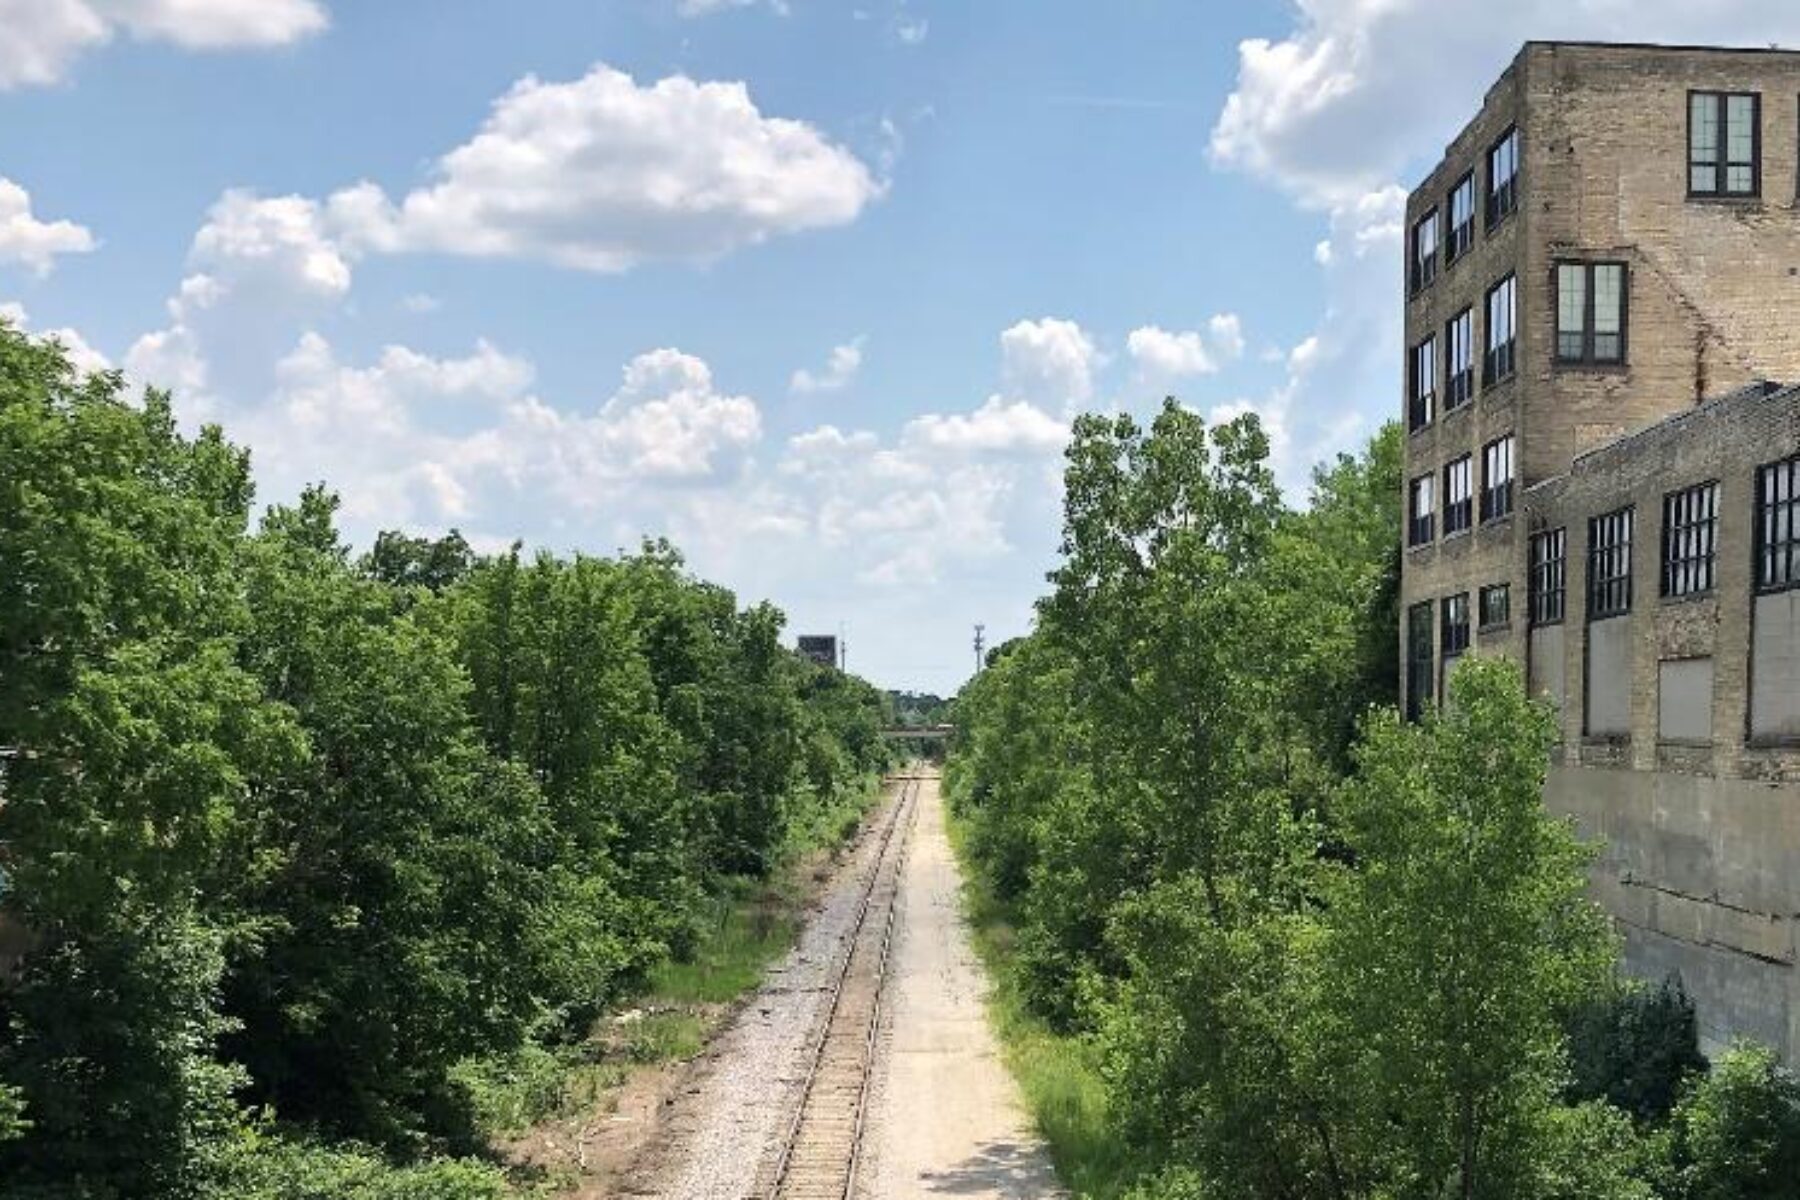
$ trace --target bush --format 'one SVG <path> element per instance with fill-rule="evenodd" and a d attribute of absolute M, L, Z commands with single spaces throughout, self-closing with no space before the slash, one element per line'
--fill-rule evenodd
<path fill-rule="evenodd" d="M 1688 1079 L 1708 1066 L 1699 1049 L 1694 1005 L 1677 976 L 1652 987 L 1636 982 L 1621 982 L 1595 1001 L 1579 1009 L 1569 1023 L 1571 1082 L 1566 1092 L 1571 1101 L 1603 1100 L 1643 1122 L 1660 1122 L 1668 1117 Z"/>
<path fill-rule="evenodd" d="M 1793 1200 L 1800 1195 L 1800 1080 L 1780 1066 L 1771 1050 L 1742 1043 L 1729 1051 L 1711 1073 L 1697 1078 L 1674 1112 L 1670 1195 L 1681 1200 Z"/>
<path fill-rule="evenodd" d="M 219 1200 L 502 1200 L 512 1194 L 502 1172 L 492 1165 L 469 1159 L 440 1159 L 410 1166 L 392 1167 L 373 1151 L 353 1146 L 335 1149 L 249 1134 L 228 1155 L 225 1183 L 211 1196 Z"/>

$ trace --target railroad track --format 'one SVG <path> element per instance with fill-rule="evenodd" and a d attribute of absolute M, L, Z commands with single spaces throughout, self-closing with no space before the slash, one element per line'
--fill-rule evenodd
<path fill-rule="evenodd" d="M 895 922 L 895 907 L 907 837 L 916 809 L 920 775 L 906 776 L 899 799 L 884 831 L 869 884 L 860 902 L 848 952 L 835 979 L 828 1014 L 812 1052 L 800 1102 L 773 1172 L 773 1184 L 763 1193 L 772 1200 L 849 1200 L 855 1187 L 862 1132 Z"/>

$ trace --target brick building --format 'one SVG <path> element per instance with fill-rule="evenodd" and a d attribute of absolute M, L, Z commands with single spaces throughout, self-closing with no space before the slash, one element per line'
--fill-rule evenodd
<path fill-rule="evenodd" d="M 1563 738 L 1546 799 L 1607 844 L 1593 883 L 1625 934 L 1627 967 L 1651 977 L 1678 970 L 1696 996 L 1709 1042 L 1747 1033 L 1800 1060 L 1800 589 L 1800 390 L 1761 382 L 1800 376 L 1800 52 L 1530 42 L 1407 205 L 1404 412 L 1408 432 L 1402 645 L 1405 705 L 1415 713 L 1436 699 L 1457 656 L 1474 650 L 1513 657 L 1560 707 Z"/>

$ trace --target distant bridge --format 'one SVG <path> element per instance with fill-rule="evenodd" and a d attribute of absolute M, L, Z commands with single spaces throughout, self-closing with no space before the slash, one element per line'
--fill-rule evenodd
<path fill-rule="evenodd" d="M 939 724 L 926 726 L 900 726 L 884 728 L 880 733 L 884 738 L 896 741 L 922 741 L 947 742 L 955 735 L 956 727 L 950 724 Z"/>

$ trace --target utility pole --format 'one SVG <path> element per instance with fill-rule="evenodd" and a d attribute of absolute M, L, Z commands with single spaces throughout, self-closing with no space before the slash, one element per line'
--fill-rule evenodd
<path fill-rule="evenodd" d="M 984 624 L 975 624 L 974 629 L 974 639 L 973 644 L 977 675 L 984 667 L 984 656 L 985 642 L 984 638 L 985 628 Z"/>
<path fill-rule="evenodd" d="M 847 675 L 847 627 L 844 622 L 840 622 L 838 642 L 839 654 L 839 672 Z"/>

